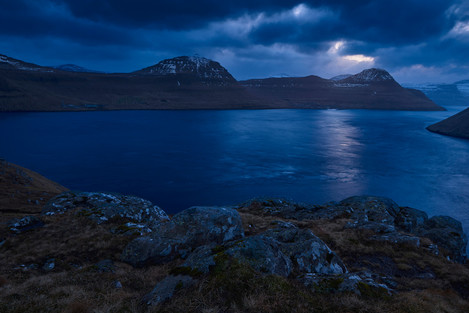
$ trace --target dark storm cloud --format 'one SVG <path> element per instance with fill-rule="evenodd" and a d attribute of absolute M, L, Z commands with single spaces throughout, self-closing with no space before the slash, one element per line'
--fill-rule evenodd
<path fill-rule="evenodd" d="M 323 67 L 327 73 L 358 69 L 365 66 L 380 66 L 391 70 L 415 66 L 431 67 L 466 68 L 469 37 L 469 5 L 467 0 L 308 0 L 304 1 L 294 0 L 240 0 L 236 1 L 190 0 L 157 1 L 135 0 L 0 0 L 0 53 L 12 53 L 31 62 L 43 61 L 53 65 L 58 52 L 72 60 L 97 69 L 112 71 L 131 70 L 150 65 L 164 58 L 197 53 L 214 58 L 233 66 L 230 70 L 243 78 L 269 76 L 268 67 L 284 67 L 271 71 L 288 72 L 289 65 L 293 70 L 292 75 L 319 74 L 314 72 Z M 261 65 L 257 73 L 248 73 L 249 68 L 256 68 L 256 62 Z M 123 67 L 113 69 L 116 64 Z"/>
<path fill-rule="evenodd" d="M 317 23 L 313 20 L 300 26 L 295 20 L 273 22 L 262 25 L 254 30 L 252 34 L 258 42 L 271 43 L 277 41 L 296 43 L 301 43 L 313 41 L 334 40 L 342 38 L 361 41 L 391 45 L 409 44 L 440 36 L 450 30 L 454 25 L 454 19 L 448 19 L 446 12 L 451 5 L 451 1 L 441 0 L 432 1 L 424 0 L 396 1 L 380 0 L 372 1 L 303 1 L 312 8 L 327 8 L 336 14 L 327 20 Z"/>
<path fill-rule="evenodd" d="M 44 0 L 30 1 L 2 1 L 0 3 L 0 35 L 25 37 L 29 38 L 34 37 L 53 37 L 66 39 L 70 41 L 77 41 L 89 45 L 124 44 L 131 44 L 136 42 L 126 30 L 110 25 L 100 24 L 87 20 L 81 20 L 74 17 L 62 6 L 53 5 L 52 2 Z"/>

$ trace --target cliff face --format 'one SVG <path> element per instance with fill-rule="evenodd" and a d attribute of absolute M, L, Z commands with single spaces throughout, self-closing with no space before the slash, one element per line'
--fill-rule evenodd
<path fill-rule="evenodd" d="M 465 138 L 469 138 L 469 108 L 464 110 L 444 120 L 429 126 L 426 128 L 430 131 L 441 134 L 456 137 Z"/>

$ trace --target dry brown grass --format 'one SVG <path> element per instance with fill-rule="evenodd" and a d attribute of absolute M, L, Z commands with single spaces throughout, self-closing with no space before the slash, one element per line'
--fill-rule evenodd
<path fill-rule="evenodd" d="M 96 225 L 85 217 L 80 217 L 71 212 L 63 215 L 46 217 L 44 227 L 19 235 L 9 237 L 0 250 L 0 312 L 208 312 L 378 312 L 392 313 L 403 312 L 415 313 L 426 312 L 469 312 L 469 266 L 451 263 L 442 257 L 434 255 L 422 248 L 389 244 L 369 240 L 369 232 L 345 229 L 346 219 L 306 221 L 290 221 L 302 228 L 309 228 L 322 239 L 343 259 L 349 270 L 367 270 L 392 276 L 397 284 L 396 293 L 390 297 L 374 296 L 365 297 L 352 294 L 329 294 L 315 293 L 291 278 L 261 275 L 244 265 L 225 260 L 217 265 L 209 276 L 200 277 L 198 284 L 191 288 L 179 290 L 171 300 L 161 306 L 149 307 L 141 303 L 142 297 L 153 289 L 156 283 L 165 277 L 173 267 L 181 265 L 183 261 L 179 260 L 160 266 L 153 266 L 137 269 L 118 260 L 124 246 L 131 240 L 131 236 L 110 234 L 111 225 Z M 257 234 L 275 226 L 272 222 L 280 218 L 243 211 L 241 215 L 247 236 Z M 113 259 L 115 264 L 115 272 L 98 273 L 94 264 L 102 259 Z M 56 268 L 49 273 L 40 268 L 48 258 L 56 258 Z M 435 279 L 424 279 L 414 276 L 420 272 L 434 272 Z M 37 263 L 40 269 L 14 269 L 21 264 L 27 264 Z M 115 281 L 122 283 L 122 288 L 115 288 Z M 424 246 L 431 242 L 422 241 Z"/>

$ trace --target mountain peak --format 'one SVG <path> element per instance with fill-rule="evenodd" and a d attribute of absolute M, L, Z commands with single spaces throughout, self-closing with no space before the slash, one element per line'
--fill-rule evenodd
<path fill-rule="evenodd" d="M 162 76 L 183 74 L 188 75 L 194 75 L 200 79 L 208 81 L 222 81 L 235 82 L 235 80 L 231 74 L 222 66 L 218 62 L 199 56 L 180 56 L 174 58 L 162 60 L 157 64 L 143 69 L 136 72 L 138 74 Z"/>
<path fill-rule="evenodd" d="M 375 82 L 394 81 L 394 79 L 386 70 L 382 69 L 374 68 L 369 68 L 371 69 L 366 69 L 359 73 L 351 76 L 345 79 L 348 80 L 352 80 L 353 82 L 360 83 Z"/>

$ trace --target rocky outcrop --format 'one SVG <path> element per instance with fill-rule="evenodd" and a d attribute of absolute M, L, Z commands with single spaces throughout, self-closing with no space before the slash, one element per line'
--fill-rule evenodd
<path fill-rule="evenodd" d="M 355 196 L 343 200 L 339 202 L 339 206 L 347 207 L 351 212 L 351 218 L 360 222 L 375 222 L 383 224 L 388 224 L 392 225 L 396 216 L 397 216 L 400 210 L 399 206 L 395 202 L 390 199 L 382 197 L 366 196 Z"/>
<path fill-rule="evenodd" d="M 168 222 L 157 225 L 150 236 L 134 239 L 125 249 L 122 255 L 122 260 L 134 266 L 142 266 L 146 264 L 157 264 L 178 258 L 178 257 L 185 258 L 195 249 L 200 246 L 222 244 L 226 242 L 244 237 L 244 232 L 239 214 L 236 210 L 222 207 L 192 207 L 177 214 Z"/>
<path fill-rule="evenodd" d="M 262 235 L 257 235 L 246 238 L 228 247 L 224 252 L 225 254 L 230 256 L 238 261 L 249 265 L 254 269 L 262 273 L 273 274 L 286 277 L 289 276 L 292 270 L 292 263 L 289 257 L 284 254 L 278 241 L 270 237 Z"/>
<path fill-rule="evenodd" d="M 272 274 L 287 277 L 293 273 L 296 277 L 312 273 L 316 274 L 333 275 L 346 273 L 347 269 L 341 259 L 320 239 L 309 230 L 299 228 L 293 224 L 277 221 L 277 227 L 269 230 L 261 234 L 226 243 L 213 248 L 206 246 L 200 247 L 191 254 L 183 266 L 188 267 L 197 272 L 208 273 L 211 267 L 215 265 L 217 257 L 228 256 L 242 263 L 247 264 L 261 273 Z"/>
<path fill-rule="evenodd" d="M 241 205 L 240 210 L 248 212 L 252 210 L 264 214 L 288 219 L 307 220 L 346 218 L 351 219 L 344 228 L 366 230 L 371 232 L 369 239 L 378 241 L 382 241 L 400 245 L 404 244 L 419 247 L 421 243 L 420 237 L 426 237 L 430 239 L 440 247 L 444 249 L 447 257 L 455 262 L 464 263 L 467 257 L 466 253 L 467 237 L 462 228 L 461 223 L 448 216 L 437 216 L 429 219 L 426 213 L 420 210 L 406 207 L 401 207 L 392 200 L 384 197 L 366 196 L 353 196 L 336 203 L 332 202 L 321 206 L 316 206 L 294 203 L 283 200 L 252 200 Z M 439 251 L 436 246 L 431 249 Z"/>
<path fill-rule="evenodd" d="M 86 216 L 99 224 L 106 222 L 112 219 L 120 219 L 131 222 L 153 226 L 163 221 L 169 220 L 168 215 L 158 207 L 154 205 L 149 201 L 138 197 L 121 195 L 116 193 L 86 192 L 75 192 L 71 191 L 59 195 L 49 201 L 43 209 L 42 214 L 48 216 L 63 213 L 70 210 L 77 210 L 77 214 Z"/>
<path fill-rule="evenodd" d="M 429 238 L 440 247 L 447 251 L 446 255 L 450 259 L 456 262 L 465 263 L 467 256 L 466 250 L 467 242 L 467 237 L 463 230 L 461 223 L 453 218 L 446 216 L 435 216 L 431 218 L 417 231 L 420 236 Z"/>
<path fill-rule="evenodd" d="M 247 202 L 237 209 L 224 207 L 192 207 L 169 218 L 161 209 L 142 199 L 114 194 L 68 192 L 50 201 L 41 217 L 48 227 L 39 227 L 32 236 L 11 234 L 13 228 L 20 232 L 29 225 L 34 225 L 36 219 L 29 217 L 12 221 L 6 242 L 0 244 L 0 248 L 10 261 L 9 270 L 22 271 L 26 275 L 51 275 L 69 271 L 75 279 L 90 280 L 97 276 L 102 286 L 133 293 L 133 299 L 149 292 L 139 305 L 162 306 L 157 310 L 182 311 L 173 309 L 174 302 L 184 302 L 186 298 L 209 294 L 216 298 L 225 297 L 219 307 L 234 307 L 230 299 L 237 296 L 236 305 L 251 305 L 249 295 L 267 292 L 267 296 L 295 298 L 296 293 L 319 299 L 341 298 L 340 293 L 357 300 L 370 299 L 387 301 L 405 290 L 415 291 L 416 286 L 440 286 L 466 295 L 467 278 L 460 279 L 458 275 L 467 272 L 466 267 L 454 262 L 464 263 L 467 240 L 460 222 L 447 216 L 437 216 L 430 218 L 422 211 L 400 206 L 390 199 L 370 196 L 359 196 L 323 205 L 298 204 L 282 200 L 256 200 Z M 75 240 L 84 224 L 92 234 Z M 30 253 L 16 250 L 21 244 L 34 252 Z M 133 267 L 119 262 L 117 253 L 121 252 L 121 259 Z M 251 228 L 245 237 L 243 225 Z M 68 233 L 62 241 L 56 235 Z M 125 226 L 135 231 L 124 231 Z M 176 296 L 175 301 L 166 301 Z M 68 246 L 72 240 L 76 245 Z"/>
<path fill-rule="evenodd" d="M 314 235 L 312 231 L 308 229 L 301 229 L 290 223 L 279 222 L 278 227 L 267 231 L 263 235 L 276 239 L 280 244 L 280 250 L 292 260 L 297 272 L 303 274 L 307 273 L 330 274 L 340 274 L 348 272 L 342 261 L 321 239 Z"/>

